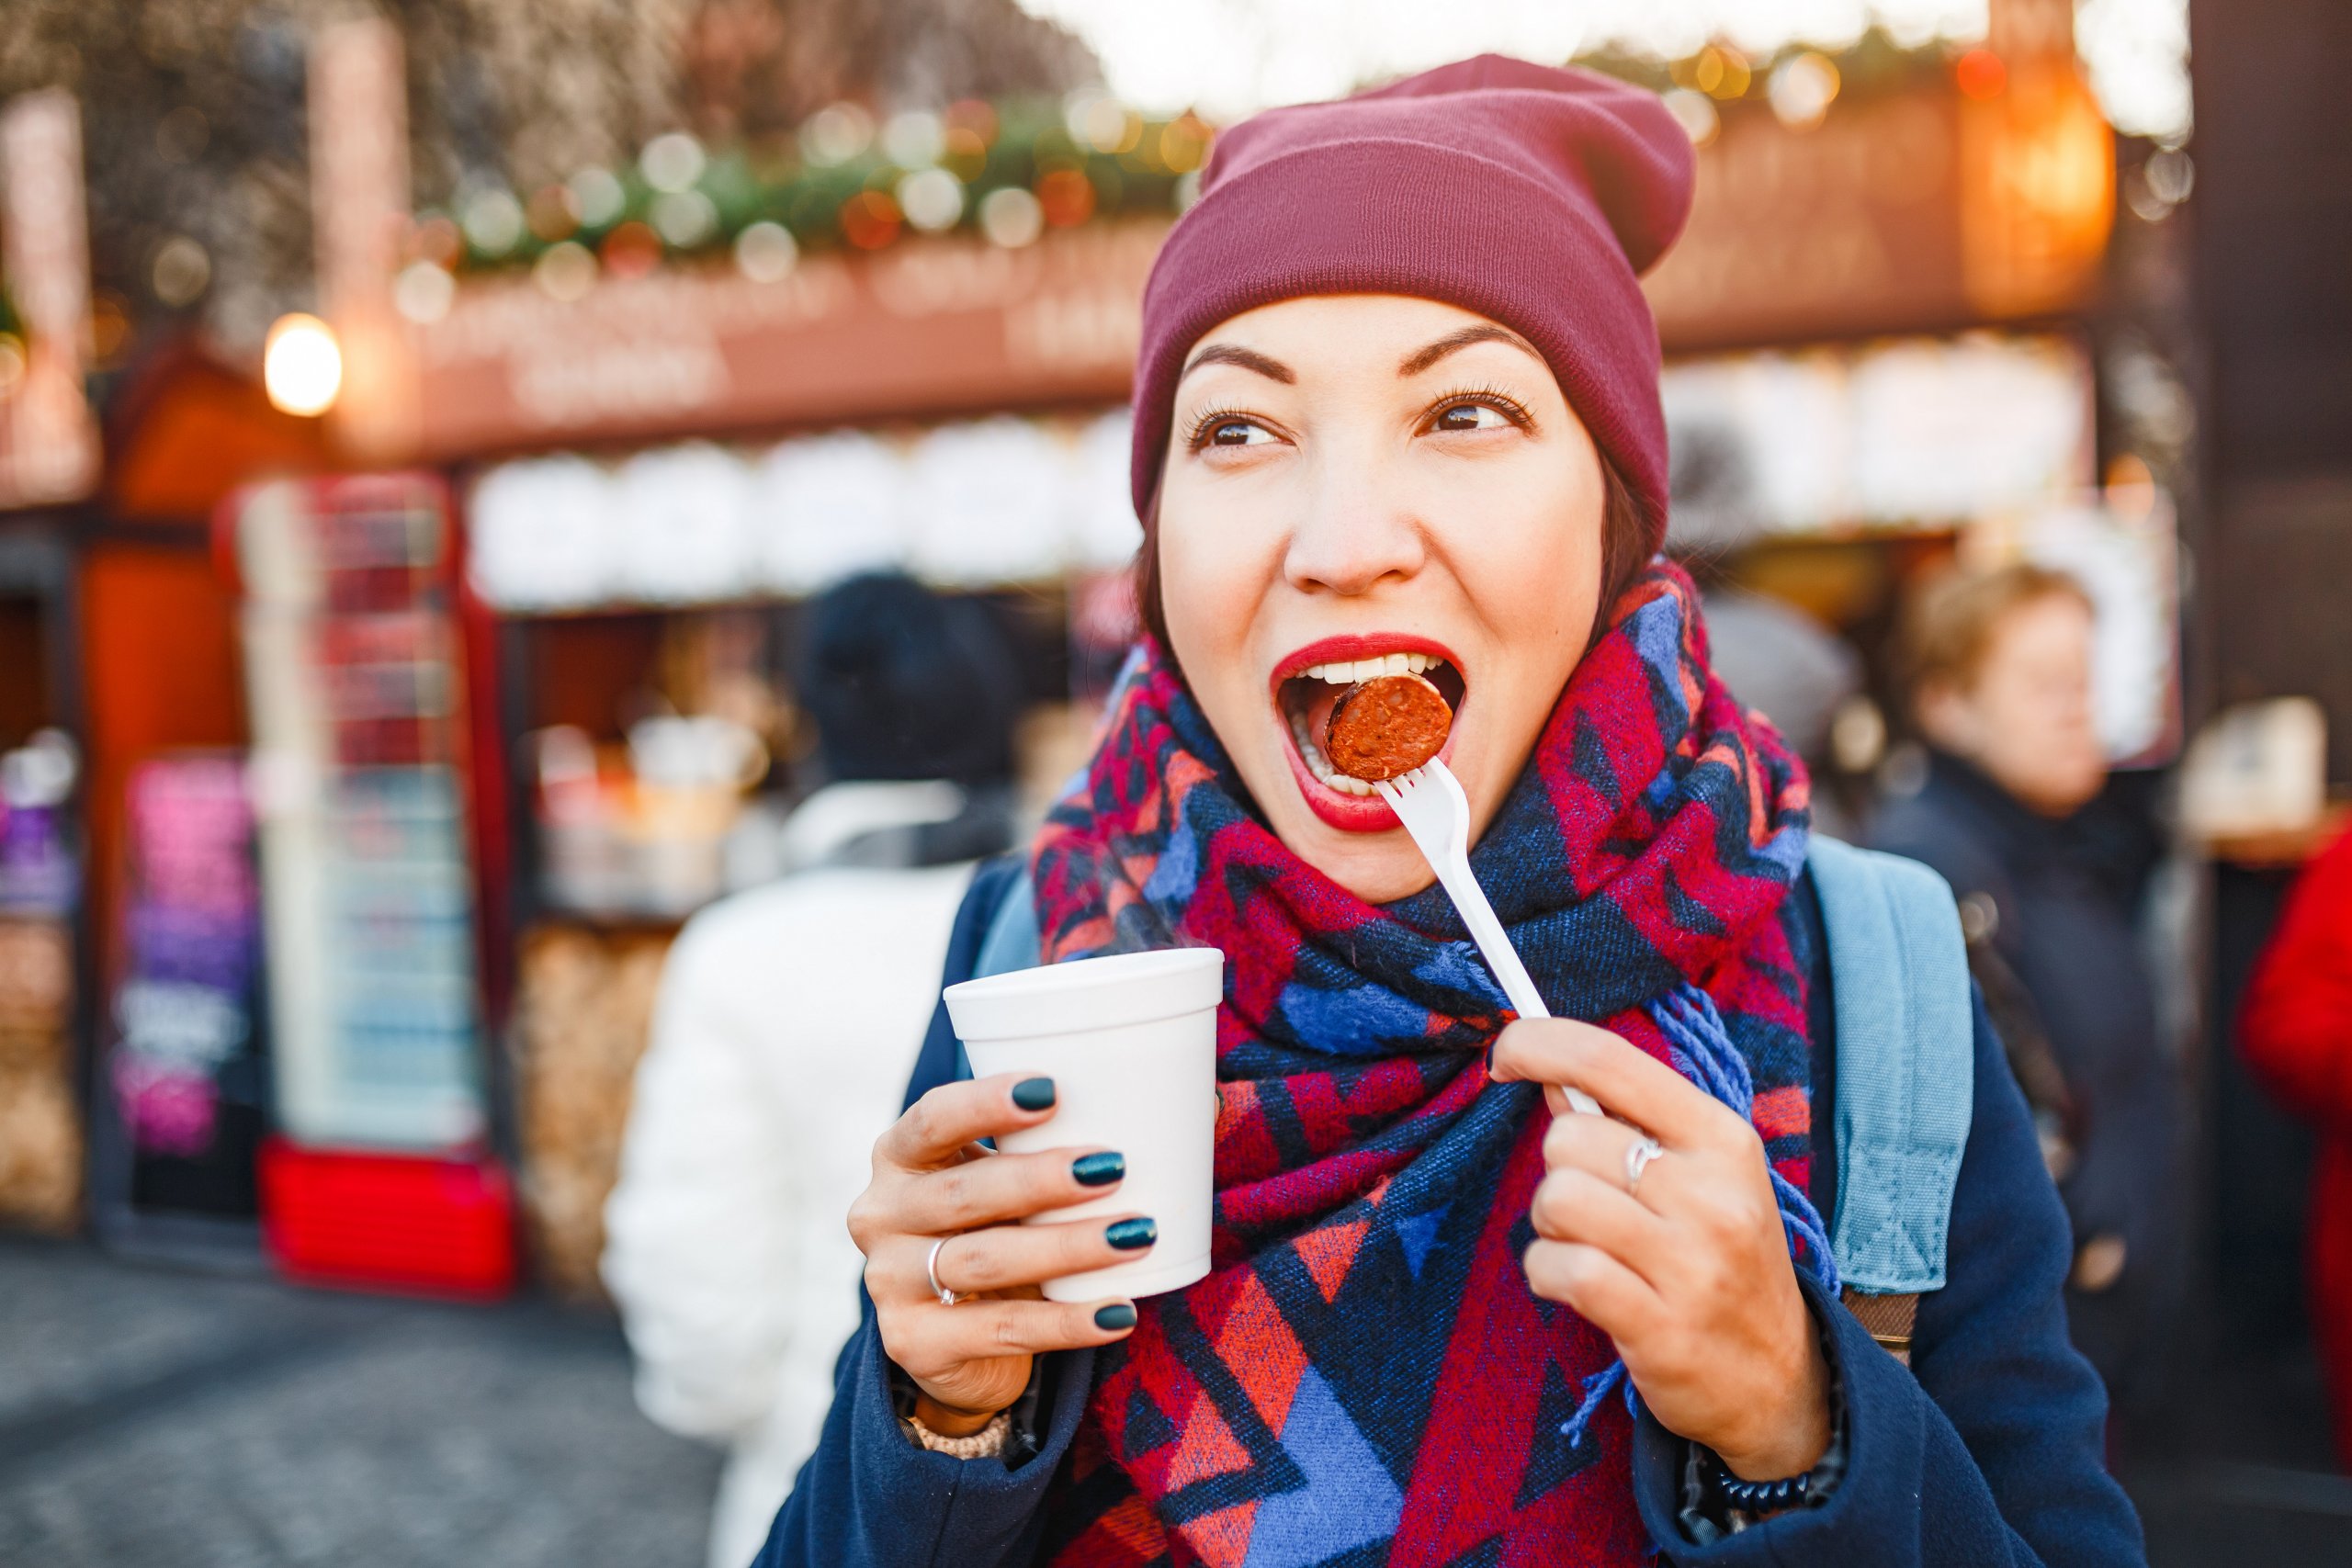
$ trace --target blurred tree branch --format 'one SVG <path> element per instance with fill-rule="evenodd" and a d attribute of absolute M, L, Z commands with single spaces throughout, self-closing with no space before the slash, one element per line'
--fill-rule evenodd
<path fill-rule="evenodd" d="M 277 313 L 311 301 L 311 254 L 304 91 L 306 42 L 314 27 L 344 16 L 379 12 L 400 26 L 408 48 L 413 158 L 420 201 L 444 200 L 469 173 L 495 173 L 524 191 L 592 164 L 616 165 L 658 133 L 683 126 L 716 141 L 786 130 L 828 102 L 854 96 L 880 108 L 1022 92 L 1058 92 L 1100 77 L 1093 57 L 1073 35 L 1000 0 L 0 0 L 0 97 L 51 85 L 73 88 L 83 103 L 101 354 L 117 364 L 129 355 L 126 334 L 170 331 L 196 317 L 232 349 L 252 349 Z"/>

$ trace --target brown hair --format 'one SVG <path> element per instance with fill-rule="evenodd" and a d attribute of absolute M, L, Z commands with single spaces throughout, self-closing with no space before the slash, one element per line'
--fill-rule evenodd
<path fill-rule="evenodd" d="M 1915 596 L 1905 617 L 1902 641 L 1903 669 L 1907 693 L 1914 705 L 1931 686 L 1964 690 L 1977 675 L 2001 622 L 2013 611 L 2051 597 L 2067 597 L 2095 611 L 2089 593 L 2075 577 L 2059 570 L 2022 562 L 1992 569 L 1951 570 L 1930 579 Z"/>
<path fill-rule="evenodd" d="M 1599 456 L 1604 489 L 1602 525 L 1601 589 L 1588 648 L 1607 627 L 1611 609 L 1647 563 L 1654 530 L 1642 502 L 1604 453 Z M 1158 491 L 1142 519 L 1144 536 L 1135 564 L 1136 601 L 1144 627 L 1172 656 L 1161 598 L 1157 554 Z"/>

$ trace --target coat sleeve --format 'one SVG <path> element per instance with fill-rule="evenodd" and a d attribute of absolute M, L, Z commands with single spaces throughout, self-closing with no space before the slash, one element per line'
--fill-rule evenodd
<path fill-rule="evenodd" d="M 657 1424 L 688 1436 L 730 1441 L 760 1425 L 778 1390 L 780 1367 L 794 1330 L 793 1297 L 775 1283 L 789 1276 L 797 1229 L 819 1221 L 802 1213 L 789 1141 L 775 1136 L 775 1116 L 754 1066 L 775 1021 L 746 1016 L 741 986 L 728 983 L 739 964 L 763 961 L 735 913 L 723 908 L 696 918 L 680 936 L 664 963 L 647 1052 L 639 1066 L 617 1183 L 606 1206 L 602 1276 L 619 1307 L 636 1363 L 636 1393 L 640 1406 Z"/>
<path fill-rule="evenodd" d="M 1872 1568 L 1970 1568 L 2145 1564 L 2137 1515 L 2102 1465 L 2106 1397 L 2096 1373 L 2069 1344 L 2061 1287 L 2069 1264 L 2068 1224 L 2043 1168 L 2026 1107 L 1980 1001 L 1975 1013 L 1973 1118 L 1953 1201 L 1946 1288 L 1921 1297 L 1910 1370 L 1882 1350 L 1843 1307 L 1811 1292 L 1807 1299 L 1826 1327 L 1846 1403 L 1848 1465 L 1825 1505 L 1778 1517 L 1707 1547 L 1689 1546 L 1676 1520 L 1683 1444 L 1645 1416 L 1637 1435 L 1635 1485 L 1648 1529 L 1674 1563 Z"/>
<path fill-rule="evenodd" d="M 2311 866 L 2295 889 L 2250 987 L 2241 1021 L 2241 1044 L 2248 1064 L 2288 1107 L 2340 1134 L 2352 1134 L 2352 833 L 2347 833 Z"/>
<path fill-rule="evenodd" d="M 1045 1495 L 1073 1438 L 1092 1376 L 1091 1350 L 1041 1357 L 1035 1454 L 1015 1461 L 997 1458 L 959 1461 L 924 1450 L 902 1428 L 872 1304 L 861 1292 L 861 1323 L 836 1363 L 836 1394 L 817 1449 L 803 1466 L 752 1568 L 1018 1568 L 1030 1562 L 1042 1529 Z M 1020 863 L 1009 859 L 983 867 L 957 916 L 949 944 L 945 984 L 970 976 L 995 907 L 1017 879 Z M 943 1006 L 936 1010 L 905 1100 L 910 1105 L 931 1089 L 961 1077 L 957 1043 Z"/>

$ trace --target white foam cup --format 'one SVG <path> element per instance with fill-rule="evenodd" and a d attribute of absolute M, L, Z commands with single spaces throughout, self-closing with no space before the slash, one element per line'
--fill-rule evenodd
<path fill-rule="evenodd" d="M 1127 1212 L 1149 1216 L 1158 1224 L 1156 1246 L 1134 1260 L 1049 1281 L 1042 1289 L 1049 1301 L 1081 1302 L 1111 1296 L 1140 1297 L 1179 1289 L 1209 1271 L 1216 1115 L 1216 1008 L 1222 996 L 1223 953 L 1215 948 L 1185 948 L 1076 960 L 964 982 L 947 988 L 944 998 L 977 1077 L 1009 1073 L 1052 1077 L 1057 1091 L 1054 1113 L 1046 1122 L 997 1138 L 999 1149 L 1012 1154 L 1097 1146 L 1120 1151 L 1126 1160 L 1125 1179 L 1100 1197 L 1032 1216 L 1025 1223 L 1059 1223 Z"/>

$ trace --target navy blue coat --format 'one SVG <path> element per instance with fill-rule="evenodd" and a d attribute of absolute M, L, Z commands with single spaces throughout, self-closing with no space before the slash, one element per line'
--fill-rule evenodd
<path fill-rule="evenodd" d="M 1976 1015 L 1973 1119 L 1953 1204 L 1947 1288 L 1920 1299 L 1910 1371 L 1882 1350 L 1842 1307 L 1807 1288 L 1811 1306 L 1826 1325 L 1846 1405 L 1849 1466 L 1829 1502 L 1704 1546 L 1692 1545 L 1677 1521 L 1685 1444 L 1644 1414 L 1634 1443 L 1634 1488 L 1647 1529 L 1675 1564 L 1852 1565 L 1856 1568 L 1983 1568 L 2002 1564 L 2137 1565 L 2145 1562 L 2137 1516 L 2101 1464 L 2106 1398 L 2095 1371 L 2069 1347 L 2061 1289 L 2069 1263 L 2067 1221 L 2045 1174 L 2026 1106 L 1980 1005 Z M 961 1461 L 921 1449 L 899 1425 L 871 1303 L 839 1361 L 835 1405 L 753 1568 L 1022 1568 L 1034 1561 L 1046 1492 L 1081 1417 L 1092 1371 L 1091 1350 L 1043 1357 L 1035 1422 L 1041 1451 L 1016 1468 L 999 1459 Z M 1834 1012 L 1817 904 L 1807 882 L 1796 895 L 1810 937 L 1815 1127 L 1834 1126 Z M 971 976 L 988 920 L 1019 870 L 1004 861 L 982 869 L 958 917 L 945 970 L 950 984 Z M 942 1008 L 935 1015 L 907 1100 L 958 1077 L 957 1045 Z M 1835 1213 L 1835 1149 L 1826 1137 L 1815 1144 L 1812 1195 L 1823 1214 Z"/>
<path fill-rule="evenodd" d="M 2156 849 L 2112 794 L 2069 820 L 2052 821 L 2030 812 L 1974 766 L 1939 753 L 1918 792 L 1886 803 L 1871 829 L 1873 847 L 1928 863 L 1962 897 L 1987 898 L 1996 917 L 1988 942 L 2028 995 L 2075 1102 L 2069 1128 L 2075 1157 L 2060 1186 L 2076 1245 L 2110 1234 L 2127 1244 L 2121 1276 L 2099 1292 L 2067 1292 L 2073 1338 L 2127 1409 L 2160 1393 L 2166 1358 L 2177 1339 L 2187 1275 L 2188 1192 L 2181 1083 L 2161 1039 L 2153 975 L 2142 949 L 2136 919 Z"/>

